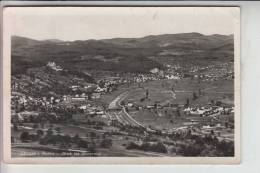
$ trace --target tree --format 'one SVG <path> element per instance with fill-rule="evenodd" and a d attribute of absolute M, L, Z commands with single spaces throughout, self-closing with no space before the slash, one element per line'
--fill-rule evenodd
<path fill-rule="evenodd" d="M 216 106 L 221 106 L 222 102 L 221 101 L 217 101 L 216 104 Z"/>
<path fill-rule="evenodd" d="M 196 100 L 197 98 L 197 96 L 195 92 L 193 92 L 193 100 Z"/>
<path fill-rule="evenodd" d="M 177 117 L 180 117 L 181 116 L 180 109 L 178 106 L 176 112 L 177 113 Z"/>
<path fill-rule="evenodd" d="M 95 153 L 96 151 L 96 146 L 94 142 L 92 142 L 89 146 L 88 148 L 91 153 Z"/>
<path fill-rule="evenodd" d="M 225 127 L 228 128 L 229 127 L 229 123 L 226 121 L 225 123 Z"/>
<path fill-rule="evenodd" d="M 156 152 L 167 153 L 167 149 L 165 145 L 161 142 L 157 142 L 157 144 L 155 146 L 155 150 Z"/>
<path fill-rule="evenodd" d="M 61 128 L 60 127 L 56 127 L 55 130 L 58 132 L 56 133 L 60 133 L 61 132 Z"/>
<path fill-rule="evenodd" d="M 100 147 L 105 148 L 110 148 L 112 145 L 112 140 L 110 139 L 103 139 L 100 144 Z"/>
<path fill-rule="evenodd" d="M 146 93 L 146 97 L 144 98 L 148 99 L 149 95 L 149 92 L 147 88 Z"/>
<path fill-rule="evenodd" d="M 70 135 L 66 134 L 68 135 L 63 136 L 65 137 L 63 138 L 65 143 L 71 143 L 72 140 Z"/>
<path fill-rule="evenodd" d="M 33 123 L 33 128 L 35 129 L 39 128 L 39 126 L 36 122 L 34 125 Z"/>
<path fill-rule="evenodd" d="M 183 147 L 182 145 L 181 152 L 184 156 L 200 156 L 201 152 L 204 150 L 204 146 L 203 145 L 195 144 L 188 144 L 187 146 L 184 145 Z"/>
<path fill-rule="evenodd" d="M 17 123 L 14 123 L 13 125 L 14 131 L 18 131 L 18 127 Z"/>
<path fill-rule="evenodd" d="M 221 155 L 222 156 L 234 156 L 234 142 L 228 142 L 224 140 L 222 140 L 222 141 L 218 143 L 216 147 L 219 153 L 220 151 Z"/>
<path fill-rule="evenodd" d="M 90 138 L 93 139 L 96 137 L 96 133 L 94 132 L 90 132 Z"/>
<path fill-rule="evenodd" d="M 47 135 L 49 136 L 53 135 L 53 130 L 51 128 L 47 130 Z"/>
<path fill-rule="evenodd" d="M 25 131 L 26 132 L 22 132 L 20 136 L 21 141 L 23 142 L 27 142 L 31 139 L 30 138 L 29 132 Z"/>
<path fill-rule="evenodd" d="M 88 142 L 83 140 L 79 140 L 77 143 L 78 147 L 83 148 L 88 148 Z"/>
<path fill-rule="evenodd" d="M 187 98 L 186 101 L 186 106 L 189 107 L 189 98 Z"/>
<path fill-rule="evenodd" d="M 41 128 L 44 128 L 45 126 L 45 122 L 43 121 L 40 122 Z"/>
<path fill-rule="evenodd" d="M 77 143 L 80 139 L 79 135 L 77 134 L 71 139 L 76 143 Z"/>
<path fill-rule="evenodd" d="M 175 93 L 174 85 L 173 85 L 171 89 L 173 93 L 174 91 Z"/>
<path fill-rule="evenodd" d="M 37 136 L 40 137 L 44 135 L 44 132 L 43 131 L 39 129 L 38 131 L 37 129 Z"/>

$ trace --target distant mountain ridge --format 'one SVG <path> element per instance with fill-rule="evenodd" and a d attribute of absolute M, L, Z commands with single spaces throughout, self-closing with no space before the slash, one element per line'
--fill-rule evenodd
<path fill-rule="evenodd" d="M 201 41 L 200 43 L 202 44 L 202 41 L 212 41 L 211 42 L 215 41 L 221 44 L 221 42 L 225 42 L 232 43 L 234 35 L 223 35 L 219 34 L 205 35 L 198 33 L 194 32 L 190 33 L 170 34 L 156 35 L 151 35 L 143 37 L 137 38 L 120 38 L 102 39 L 98 40 L 92 39 L 85 40 L 65 41 L 57 39 L 52 39 L 40 40 L 32 39 L 24 37 L 16 36 L 12 36 L 12 41 L 20 43 L 21 42 L 34 43 L 36 44 L 41 42 L 42 43 L 64 43 L 62 42 L 71 43 L 91 43 L 96 42 L 111 43 L 116 45 L 123 46 L 123 44 L 127 44 L 128 46 L 132 46 L 136 47 L 136 44 L 149 44 L 151 41 L 163 44 L 164 43 L 168 42 L 172 43 L 180 41 L 191 41 L 189 42 Z M 214 39 L 216 40 L 211 40 Z"/>
<path fill-rule="evenodd" d="M 157 46 L 168 44 L 167 46 L 174 46 L 177 44 L 191 43 L 200 44 L 205 44 L 206 41 L 209 46 L 209 48 L 214 48 L 214 47 L 217 41 L 218 44 L 225 43 L 230 43 L 232 44 L 233 39 L 233 35 L 227 35 L 229 36 L 216 34 L 212 35 L 205 35 L 198 33 L 182 33 L 180 34 L 172 34 L 156 35 L 152 35 L 140 38 L 121 38 L 109 39 L 103 40 L 103 42 L 117 44 L 126 44 L 129 46 L 142 46 L 146 47 L 145 44 Z"/>
<path fill-rule="evenodd" d="M 171 63 L 177 63 L 179 61 L 183 61 L 192 60 L 193 63 L 199 63 L 203 61 L 209 64 L 214 58 L 214 61 L 229 61 L 233 59 L 234 45 L 234 40 L 233 35 L 221 35 L 217 34 L 211 35 L 205 35 L 198 33 L 182 33 L 178 34 L 151 35 L 140 38 L 119 38 L 95 40 L 64 41 L 55 39 L 41 40 L 43 41 L 16 36 L 12 36 L 12 59 L 15 60 L 13 66 L 14 67 L 20 63 L 19 62 L 30 64 L 29 66 L 44 64 L 49 61 L 55 61 L 68 68 L 76 68 L 80 70 L 96 69 L 103 70 L 130 72 L 137 71 L 149 72 L 149 70 L 156 67 L 163 69 L 165 64 L 172 62 L 168 60 L 175 60 Z"/>

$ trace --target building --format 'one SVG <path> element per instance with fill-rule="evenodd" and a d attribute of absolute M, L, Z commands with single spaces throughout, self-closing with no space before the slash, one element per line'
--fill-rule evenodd
<path fill-rule="evenodd" d="M 92 93 L 91 98 L 94 99 L 99 99 L 101 96 L 101 94 L 99 93 L 94 92 L 96 93 Z"/>
<path fill-rule="evenodd" d="M 48 61 L 47 66 L 56 71 L 62 71 L 63 69 L 59 66 L 55 64 L 57 63 L 53 62 L 49 62 Z"/>

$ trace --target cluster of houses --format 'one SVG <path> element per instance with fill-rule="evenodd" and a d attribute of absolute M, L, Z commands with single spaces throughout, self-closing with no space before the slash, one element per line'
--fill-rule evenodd
<path fill-rule="evenodd" d="M 221 79 L 230 80 L 234 79 L 234 69 L 231 67 L 233 66 L 228 63 L 224 63 L 222 64 L 216 65 L 210 68 L 207 68 L 207 71 L 206 71 L 202 73 L 201 72 L 202 78 L 205 81 L 215 81 Z"/>
<path fill-rule="evenodd" d="M 104 108 L 101 106 L 95 105 L 88 103 L 86 104 L 80 105 L 78 108 L 84 111 L 85 114 L 90 115 L 104 115 L 105 113 Z"/>
<path fill-rule="evenodd" d="M 52 113 L 56 115 L 56 112 L 60 112 L 57 110 L 75 110 L 73 114 L 73 112 L 71 112 L 72 116 L 78 112 L 85 113 L 83 114 L 88 115 L 92 116 L 97 115 L 104 116 L 105 114 L 104 108 L 101 106 L 88 102 L 84 96 L 84 100 L 82 99 L 83 97 L 77 97 L 63 96 L 63 98 L 54 97 L 54 96 L 47 98 L 48 97 L 38 98 L 33 98 L 29 96 L 22 95 L 22 94 L 19 95 L 15 94 L 17 95 L 12 95 L 12 119 L 19 121 L 28 121 L 29 117 L 31 120 L 33 116 L 35 119 L 38 115 L 39 117 L 40 112 L 48 112 L 48 114 L 52 114 Z"/>
<path fill-rule="evenodd" d="M 18 106 L 20 105 L 25 107 L 36 106 L 52 107 L 53 106 L 56 104 L 60 103 L 62 100 L 62 98 L 53 96 L 49 97 L 43 97 L 33 98 L 35 97 L 25 95 L 18 92 L 12 92 L 11 100 L 12 102 L 12 106 Z"/>
<path fill-rule="evenodd" d="M 206 107 L 189 107 L 184 109 L 183 112 L 185 112 L 185 114 L 192 115 L 198 115 L 202 117 L 207 116 L 215 116 L 223 114 L 229 114 L 234 113 L 234 107 L 229 107 L 213 106 L 208 106 Z"/>
<path fill-rule="evenodd" d="M 234 79 L 234 72 L 233 65 L 229 63 L 222 63 L 224 64 L 211 65 L 203 67 L 198 68 L 197 66 L 195 69 L 195 67 L 190 70 L 190 72 L 194 78 L 198 78 L 202 80 L 203 81 L 216 81 L 220 79 L 230 80 Z"/>
<path fill-rule="evenodd" d="M 162 77 L 160 76 L 158 76 L 154 74 L 142 74 L 138 75 L 133 78 L 133 82 L 138 83 L 149 81 L 158 80 L 162 79 Z"/>

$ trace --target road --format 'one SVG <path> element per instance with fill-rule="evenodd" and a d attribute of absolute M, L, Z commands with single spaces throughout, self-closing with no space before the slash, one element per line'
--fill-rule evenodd
<path fill-rule="evenodd" d="M 113 110 L 113 109 L 117 109 L 121 107 L 119 104 L 120 103 L 128 96 L 128 91 L 127 91 L 123 93 L 122 93 L 118 96 L 109 104 L 108 109 Z"/>
<path fill-rule="evenodd" d="M 109 118 L 112 120 L 116 120 L 125 125 L 129 125 L 141 127 L 145 128 L 145 126 L 138 122 L 130 115 L 128 113 L 126 110 L 125 106 L 124 106 L 120 103 L 127 97 L 129 92 L 127 91 L 126 91 L 115 98 L 109 105 L 109 110 L 111 110 L 113 111 L 111 111 L 107 113 Z M 119 109 L 120 107 L 120 111 L 113 110 L 114 109 Z"/>

